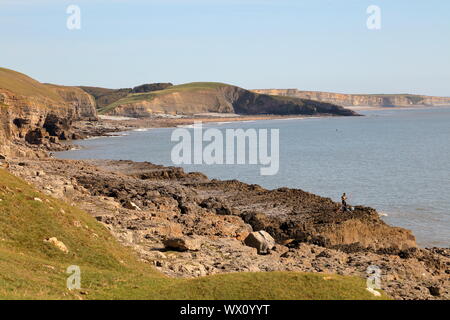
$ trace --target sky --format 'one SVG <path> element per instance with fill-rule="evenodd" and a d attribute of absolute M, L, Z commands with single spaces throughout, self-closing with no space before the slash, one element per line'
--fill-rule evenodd
<path fill-rule="evenodd" d="M 229 83 L 249 89 L 264 88 L 282 88 L 349 93 L 405 93 L 450 96 L 450 1 L 444 0 L 165 0 L 0 0 L 0 66 L 20 71 L 40 81 L 68 85 L 87 85 L 113 88 L 132 87 L 143 83 L 162 82 L 183 83 L 197 81 L 213 81 Z M 372 5 L 379 6 L 381 14 L 381 29 L 372 30 L 367 27 L 367 8 Z M 67 29 L 68 14 L 66 8 L 74 4 L 80 8 L 81 29 Z"/>

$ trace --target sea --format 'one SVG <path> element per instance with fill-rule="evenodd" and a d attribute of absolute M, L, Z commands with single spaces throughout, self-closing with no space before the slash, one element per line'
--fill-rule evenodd
<path fill-rule="evenodd" d="M 109 159 L 143 161 L 169 166 L 180 166 L 189 172 L 199 171 L 211 178 L 228 180 L 235 179 L 252 184 L 258 184 L 269 189 L 284 187 L 297 188 L 339 201 L 343 192 L 347 194 L 349 204 L 369 206 L 377 209 L 386 223 L 412 230 L 420 247 L 450 247 L 450 107 L 424 108 L 388 108 L 360 111 L 363 117 L 319 117 L 213 123 L 203 124 L 204 133 L 209 128 L 219 129 L 225 137 L 227 129 L 254 129 L 258 131 L 276 129 L 279 133 L 279 169 L 275 175 L 261 175 L 260 164 L 195 164 L 174 164 L 172 152 L 177 143 L 171 139 L 174 131 L 181 128 L 151 128 L 119 133 L 114 136 L 94 138 L 76 142 L 80 149 L 57 153 L 57 158 L 72 159 Z M 189 131 L 193 128 L 182 128 Z"/>

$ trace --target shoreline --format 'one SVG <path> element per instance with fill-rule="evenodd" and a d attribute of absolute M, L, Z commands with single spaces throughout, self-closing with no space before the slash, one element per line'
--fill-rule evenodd
<path fill-rule="evenodd" d="M 237 181 L 211 180 L 201 173 L 186 173 L 182 168 L 161 166 L 149 163 L 118 160 L 70 160 L 42 159 L 10 161 L 9 171 L 32 184 L 47 194 L 73 204 L 89 213 L 108 229 L 123 245 L 132 247 L 139 257 L 170 277 L 192 278 L 221 273 L 287 271 L 350 275 L 365 277 L 367 266 L 376 265 L 383 266 L 383 289 L 394 299 L 426 299 L 447 298 L 450 293 L 450 286 L 446 281 L 445 265 L 450 263 L 450 248 L 419 248 L 415 246 L 412 234 L 407 230 L 387 225 L 373 208 L 355 207 L 355 212 L 345 213 L 340 211 L 340 205 L 332 200 L 297 189 L 282 188 L 271 190 Z M 275 247 L 267 254 L 258 254 L 255 249 L 245 245 L 244 240 L 252 231 L 265 230 L 277 241 Z M 165 247 L 167 239 L 184 239 L 198 243 L 201 248 L 178 253 Z M 427 291 L 431 287 L 441 288 L 442 296 L 436 297 Z"/>
<path fill-rule="evenodd" d="M 326 115 L 248 115 L 229 114 L 221 115 L 214 112 L 209 114 L 202 114 L 186 117 L 170 117 L 132 118 L 109 116 L 102 116 L 96 121 L 77 121 L 75 124 L 75 131 L 80 138 L 74 141 L 88 137 L 103 136 L 116 132 L 121 132 L 132 131 L 138 129 L 169 128 L 192 125 L 194 122 L 199 121 L 203 123 L 214 123 L 237 122 L 255 121 L 278 120 L 289 120 L 317 118 L 323 118 L 340 117 L 332 114 Z M 450 106 L 406 106 L 384 107 L 358 106 L 344 108 L 354 111 L 407 110 L 421 110 L 445 108 L 450 108 Z M 354 115 L 357 116 L 365 116 L 363 115 Z"/>
<path fill-rule="evenodd" d="M 150 119 L 133 119 L 138 120 L 137 125 L 134 125 L 124 130 L 121 126 L 117 132 L 111 134 L 107 134 L 104 136 L 109 137 L 114 136 L 115 133 L 124 133 L 132 131 L 142 131 L 139 129 L 142 129 L 146 131 L 155 128 L 170 128 L 182 126 L 188 126 L 195 121 L 199 119 L 205 119 L 203 118 L 184 118 L 180 119 L 175 119 L 177 121 L 173 121 L 174 119 L 166 120 L 168 119 L 161 119 L 158 124 L 153 126 L 152 128 L 148 128 L 146 124 L 149 121 L 153 121 Z M 245 116 L 243 117 L 233 117 L 234 121 L 232 122 L 244 122 L 248 121 L 271 120 L 290 120 L 314 118 L 323 118 L 321 117 L 307 116 L 295 117 L 289 116 L 281 117 L 277 116 L 273 117 L 262 116 L 255 117 L 251 116 L 249 117 Z M 208 117 L 209 123 L 230 123 L 233 121 L 221 121 L 225 118 Z M 421 243 L 417 245 L 422 248 L 433 247 L 436 245 L 424 243 Z M 78 146 L 75 144 L 76 148 L 70 151 L 75 151 L 85 148 L 82 146 Z M 120 121 L 112 120 L 116 123 L 122 123 L 123 119 L 120 119 Z M 172 165 L 168 164 L 161 164 L 165 166 L 172 167 Z M 295 186 L 288 186 L 284 185 L 284 187 L 288 188 L 292 188 Z M 441 247 L 445 248 L 445 244 L 440 244 Z M 385 214 L 379 214 L 384 219 Z M 401 227 L 401 225 L 395 224 L 393 225 L 396 226 Z M 66 158 L 60 158 L 62 159 L 70 159 L 70 157 Z M 97 137 L 87 138 L 90 139 L 94 139 Z M 180 125 L 181 122 L 184 125 Z M 162 123 L 165 126 L 161 126 Z M 125 160 L 131 160 L 130 158 Z M 206 174 L 203 171 L 202 174 Z M 320 192 L 316 193 L 320 195 Z M 142 128 L 138 127 L 143 126 Z M 59 158 L 58 156 L 55 158 Z"/>
<path fill-rule="evenodd" d="M 61 160 L 51 159 L 11 161 L 9 170 L 50 195 L 72 203 L 91 214 L 111 232 L 123 245 L 132 247 L 140 258 L 153 265 L 158 270 L 172 277 L 190 278 L 221 273 L 282 271 L 309 272 L 364 276 L 368 265 L 382 265 L 386 275 L 386 285 L 383 289 L 395 299 L 436 299 L 428 288 L 442 288 L 442 299 L 450 295 L 450 286 L 446 281 L 445 265 L 450 263 L 450 248 L 419 248 L 410 230 L 390 226 L 383 221 L 375 209 L 355 206 L 356 211 L 349 214 L 339 212 L 340 205 L 330 199 L 296 189 L 282 188 L 272 190 L 234 180 L 230 181 L 209 179 L 202 173 L 185 173 L 182 168 L 161 166 L 145 162 L 102 160 Z M 165 128 L 191 124 L 198 119 L 205 119 L 209 122 L 224 122 L 293 119 L 300 117 L 258 117 L 224 118 L 155 119 L 119 120 L 103 120 L 96 123 L 89 121 L 79 124 L 80 134 L 90 132 L 104 136 L 117 132 L 147 128 L 150 121 L 153 125 L 149 128 Z M 275 238 L 276 246 L 266 255 L 261 255 L 244 244 L 244 240 L 251 231 L 266 230 Z M 202 244 L 202 250 L 172 255 L 163 243 L 172 237 L 192 239 Z"/>
<path fill-rule="evenodd" d="M 162 128 L 172 128 L 190 126 L 198 121 L 204 123 L 221 123 L 242 122 L 276 120 L 293 120 L 337 117 L 333 115 L 324 115 L 320 116 L 314 115 L 309 116 L 301 115 L 294 115 L 279 116 L 275 115 L 249 116 L 243 116 L 209 117 L 209 116 L 178 118 L 132 118 L 124 119 L 124 117 L 117 117 L 117 120 L 110 117 L 106 119 L 99 119 L 95 121 L 76 121 L 73 125 L 73 129 L 76 139 L 70 140 L 65 145 L 76 145 L 76 140 L 83 140 L 96 137 L 103 137 L 114 136 L 114 133 L 122 133 L 147 129 Z M 55 146 L 55 150 L 49 151 L 69 151 L 67 150 L 61 150 L 60 146 Z"/>

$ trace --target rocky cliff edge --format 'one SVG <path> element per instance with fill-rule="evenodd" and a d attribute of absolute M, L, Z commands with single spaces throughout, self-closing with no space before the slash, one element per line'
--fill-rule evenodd
<path fill-rule="evenodd" d="M 59 140 L 67 140 L 73 138 L 71 127 L 73 121 L 86 119 L 93 120 L 97 119 L 95 99 L 79 88 L 53 85 L 41 83 L 23 74 L 8 69 L 0 68 L 0 154 L 12 156 L 38 156 L 44 154 L 40 148 L 33 151 L 33 146 L 41 145 L 46 146 L 57 144 Z"/>

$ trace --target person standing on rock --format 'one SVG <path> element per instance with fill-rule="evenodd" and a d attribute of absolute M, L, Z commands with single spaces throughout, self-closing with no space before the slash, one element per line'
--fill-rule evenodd
<path fill-rule="evenodd" d="M 347 212 L 348 210 L 347 202 L 347 198 L 346 193 L 343 193 L 342 197 L 341 195 L 342 206 L 342 210 L 343 212 Z"/>

